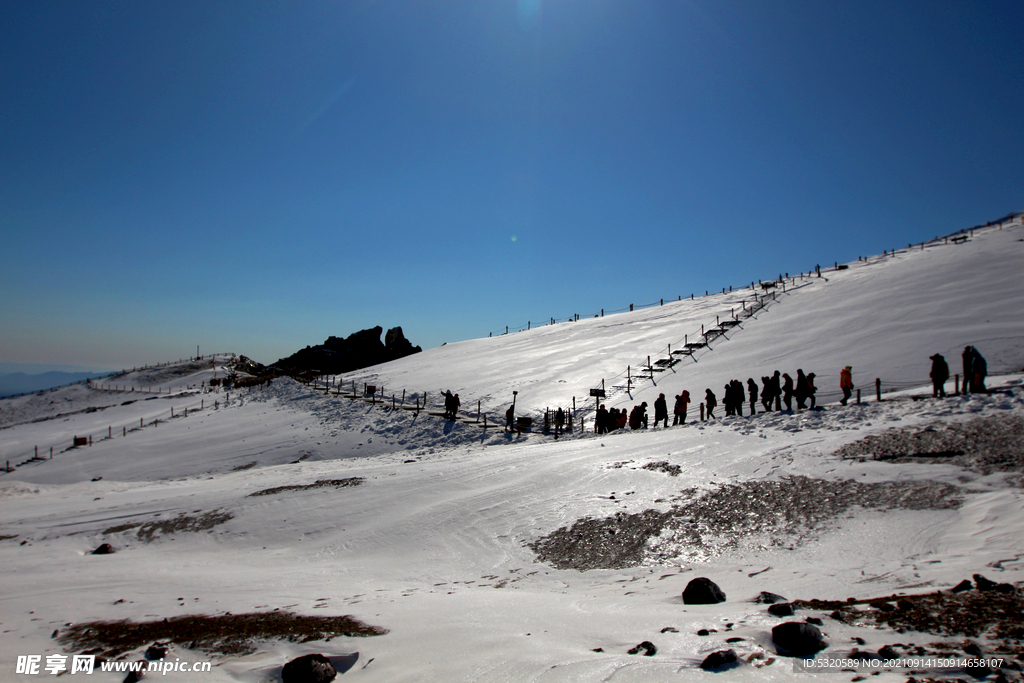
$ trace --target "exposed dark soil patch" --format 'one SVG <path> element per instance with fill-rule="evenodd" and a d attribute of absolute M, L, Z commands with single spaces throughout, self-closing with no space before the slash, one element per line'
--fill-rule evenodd
<path fill-rule="evenodd" d="M 920 510 L 955 509 L 961 505 L 964 493 L 955 486 L 933 482 L 865 484 L 851 480 L 835 481 L 796 476 L 772 481 L 754 481 L 724 485 L 710 491 L 686 490 L 673 500 L 674 506 L 668 511 L 650 510 L 632 514 L 621 513 L 603 519 L 585 518 L 527 544 L 541 560 L 561 569 L 614 569 L 638 565 L 650 561 L 668 561 L 682 556 L 708 558 L 755 538 L 762 547 L 791 545 L 809 537 L 851 508 Z"/>
<path fill-rule="evenodd" d="M 58 640 L 69 651 L 91 650 L 110 658 L 120 657 L 131 651 L 156 642 L 173 643 L 181 647 L 226 655 L 242 655 L 254 652 L 259 642 L 272 639 L 286 639 L 292 642 L 304 642 L 326 640 L 337 636 L 364 637 L 388 634 L 387 629 L 366 624 L 350 616 L 322 617 L 305 616 L 283 611 L 266 613 L 228 614 L 218 616 L 200 615 L 187 615 L 151 622 L 135 622 L 130 620 L 104 621 L 75 624 L 61 631 Z"/>
<path fill-rule="evenodd" d="M 250 469 L 254 467 L 258 464 L 256 460 L 248 463 L 234 467 L 231 471 L 235 472 L 240 471 L 245 471 Z"/>
<path fill-rule="evenodd" d="M 978 640 L 985 655 L 1024 655 L 1024 592 L 1004 583 L 1001 590 L 984 590 L 972 589 L 960 592 L 942 591 L 919 595 L 897 595 L 863 600 L 831 601 L 810 600 L 795 602 L 806 609 L 831 611 L 833 618 L 849 623 L 864 623 L 887 627 L 898 631 L 911 630 L 946 637 L 966 637 Z M 932 651 L 952 647 L 940 643 L 931 645 Z M 953 650 L 960 649 L 962 644 L 952 646 Z"/>
<path fill-rule="evenodd" d="M 282 486 L 258 491 L 248 494 L 248 497 L 268 495 L 280 493 L 288 491 L 297 491 L 321 488 L 342 488 L 358 486 L 362 484 L 365 480 L 359 476 L 350 478 L 335 480 L 319 480 L 311 484 Z"/>
<path fill-rule="evenodd" d="M 966 422 L 937 423 L 915 429 L 896 429 L 869 436 L 836 450 L 835 455 L 844 458 L 860 458 L 896 462 L 940 462 L 952 464 L 986 474 L 994 472 L 1024 472 L 1024 418 L 1014 415 L 975 418 Z"/>
<path fill-rule="evenodd" d="M 667 461 L 658 461 L 645 464 L 642 468 L 647 470 L 663 472 L 671 476 L 680 476 L 682 469 L 679 465 L 671 464 Z"/>
<path fill-rule="evenodd" d="M 108 528 L 102 533 L 105 535 L 114 534 L 138 528 L 136 535 L 139 540 L 145 542 L 150 542 L 159 536 L 182 532 L 191 533 L 209 530 L 233 518 L 233 514 L 229 512 L 220 510 L 215 510 L 208 512 L 190 515 L 182 513 L 176 517 L 166 520 L 158 520 L 142 523 L 128 523 Z"/>

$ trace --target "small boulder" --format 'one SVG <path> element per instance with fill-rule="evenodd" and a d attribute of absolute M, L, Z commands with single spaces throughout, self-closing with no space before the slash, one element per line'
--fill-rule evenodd
<path fill-rule="evenodd" d="M 282 683 L 328 683 L 334 680 L 337 675 L 337 671 L 328 658 L 321 654 L 308 654 L 290 661 L 281 669 L 281 677 Z"/>
<path fill-rule="evenodd" d="M 896 659 L 900 657 L 899 653 L 892 645 L 886 645 L 879 649 L 878 653 L 878 657 L 882 659 Z"/>
<path fill-rule="evenodd" d="M 122 683 L 137 683 L 146 677 L 146 670 L 147 666 L 144 660 L 140 660 L 139 663 L 143 665 L 136 671 L 130 671 Z"/>
<path fill-rule="evenodd" d="M 682 593 L 684 604 L 714 604 L 721 603 L 726 601 L 726 595 L 714 582 L 705 577 L 699 577 L 690 581 Z"/>
<path fill-rule="evenodd" d="M 103 543 L 91 552 L 91 554 L 96 555 L 114 554 L 116 552 L 114 548 L 111 544 L 107 543 Z"/>
<path fill-rule="evenodd" d="M 756 604 L 772 604 L 788 602 L 787 599 L 780 595 L 765 591 L 762 591 L 754 601 Z"/>
<path fill-rule="evenodd" d="M 740 661 L 735 651 L 731 649 L 726 650 L 717 651 L 707 656 L 701 664 L 700 668 L 707 671 L 718 671 L 739 666 Z"/>
<path fill-rule="evenodd" d="M 144 655 L 147 660 L 154 661 L 162 660 L 167 657 L 168 647 L 155 643 L 148 647 Z"/>
<path fill-rule="evenodd" d="M 643 642 L 627 651 L 631 656 L 637 654 L 642 650 L 644 650 L 644 656 L 654 656 L 658 650 L 650 641 L 643 641 Z"/>
<path fill-rule="evenodd" d="M 954 593 L 965 592 L 965 591 L 972 590 L 973 586 L 970 581 L 965 579 L 950 590 Z"/>
<path fill-rule="evenodd" d="M 974 574 L 973 577 L 979 591 L 988 591 L 994 589 L 998 584 L 979 574 Z"/>
<path fill-rule="evenodd" d="M 797 657 L 811 656 L 828 646 L 819 630 L 815 625 L 799 622 L 787 622 L 772 628 L 772 638 L 780 654 Z"/>
<path fill-rule="evenodd" d="M 794 605 L 791 603 L 783 603 L 771 604 L 768 608 L 768 613 L 779 618 L 793 616 L 795 612 Z"/>

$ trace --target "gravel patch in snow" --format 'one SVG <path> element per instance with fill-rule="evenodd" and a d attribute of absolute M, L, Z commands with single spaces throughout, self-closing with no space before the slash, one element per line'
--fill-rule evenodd
<path fill-rule="evenodd" d="M 963 501 L 963 490 L 951 485 L 935 482 L 894 483 L 863 483 L 850 480 L 837 481 L 791 476 L 780 480 L 744 482 L 724 485 L 710 491 L 684 490 L 668 511 L 650 509 L 634 514 L 621 513 L 601 519 L 587 517 L 527 544 L 542 561 L 560 569 L 616 569 L 650 563 L 663 563 L 686 557 L 687 561 L 706 560 L 741 545 L 765 548 L 777 546 L 787 547 L 806 539 L 851 508 L 920 510 L 957 509 Z"/>

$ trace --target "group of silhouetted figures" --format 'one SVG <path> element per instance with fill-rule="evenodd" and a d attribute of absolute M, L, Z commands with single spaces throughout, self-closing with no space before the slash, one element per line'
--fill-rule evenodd
<path fill-rule="evenodd" d="M 756 408 L 759 398 L 763 412 L 782 411 L 784 403 L 786 411 L 792 411 L 794 398 L 798 409 L 815 409 L 817 389 L 814 382 L 816 376 L 814 372 L 805 374 L 802 369 L 798 369 L 795 382 L 788 373 L 781 373 L 777 370 L 770 376 L 763 376 L 761 386 L 752 378 L 748 378 L 745 389 L 743 382 L 734 378 L 724 388 L 722 403 L 726 416 L 743 416 L 744 406 L 749 400 L 749 410 L 751 417 L 757 413 Z M 718 399 L 710 387 L 705 394 L 706 418 L 715 418 L 714 411 L 718 404 Z M 850 370 L 849 366 L 841 372 L 841 384 L 845 383 Z M 849 397 L 844 389 L 843 405 Z M 848 387 L 852 391 L 852 380 Z"/>
<path fill-rule="evenodd" d="M 777 370 L 770 376 L 762 376 L 760 386 L 750 377 L 745 384 L 735 378 L 725 385 L 722 400 L 726 416 L 743 416 L 745 404 L 749 403 L 749 414 L 753 417 L 759 400 L 764 412 L 787 410 L 792 412 L 794 400 L 797 410 L 816 409 L 815 373 L 806 373 L 798 368 L 795 381 L 788 373 L 781 373 Z M 647 403 L 643 402 L 630 410 L 613 408 L 609 411 L 602 403 L 597 412 L 595 428 L 601 434 L 624 428 L 628 425 L 632 430 L 648 428 Z M 975 347 L 967 346 L 963 353 L 963 393 L 988 393 L 985 383 L 987 363 Z M 932 364 L 931 377 L 933 384 L 933 397 L 946 398 L 945 385 L 950 376 L 948 365 L 940 354 L 931 355 Z M 687 405 L 691 402 L 689 392 L 685 390 L 675 398 L 673 426 L 686 423 Z M 840 371 L 840 387 L 844 396 L 838 403 L 846 406 L 854 390 L 851 365 Z M 702 419 L 716 419 L 714 411 L 718 404 L 718 396 L 708 387 L 702 407 Z M 668 428 L 668 413 L 665 395 L 661 393 L 654 403 L 655 426 L 662 422 Z"/>
<path fill-rule="evenodd" d="M 966 346 L 962 354 L 963 380 L 961 392 L 965 394 L 972 393 L 989 393 L 985 383 L 987 375 L 987 362 L 977 349 L 972 346 Z M 942 355 L 936 354 L 930 357 L 932 364 L 930 375 L 933 385 L 933 397 L 946 398 L 945 385 L 950 375 L 948 364 Z"/>
<path fill-rule="evenodd" d="M 448 420 L 456 420 L 458 410 L 461 404 L 458 393 L 454 394 L 449 390 L 444 392 L 444 404 L 445 408 L 444 417 Z"/>

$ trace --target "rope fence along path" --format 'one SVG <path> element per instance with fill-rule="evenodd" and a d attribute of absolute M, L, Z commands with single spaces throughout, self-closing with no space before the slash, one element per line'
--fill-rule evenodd
<path fill-rule="evenodd" d="M 202 411 L 218 407 L 222 403 L 230 405 L 230 392 L 225 392 L 222 399 L 218 391 L 212 390 L 207 393 L 189 392 L 159 398 L 158 394 L 144 400 L 177 400 L 176 404 L 160 410 L 148 410 L 135 421 L 123 421 L 115 425 L 108 425 L 105 429 L 91 430 L 83 434 L 75 434 L 71 439 L 51 440 L 43 445 L 3 454 L 4 467 L 0 467 L 0 472 L 11 472 L 18 468 L 34 463 L 50 460 L 57 456 L 82 447 L 88 447 L 118 438 L 124 438 L 143 429 L 159 426 L 161 422 L 183 419 Z"/>

